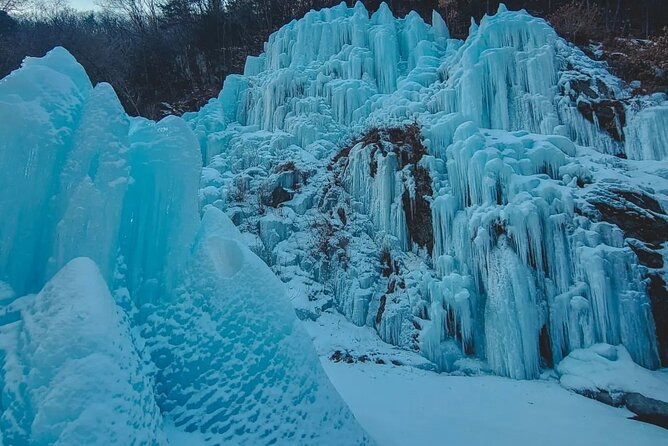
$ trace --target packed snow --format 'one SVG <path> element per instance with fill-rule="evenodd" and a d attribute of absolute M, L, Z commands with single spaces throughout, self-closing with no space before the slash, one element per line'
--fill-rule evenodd
<path fill-rule="evenodd" d="M 541 444 L 552 445 L 632 444 L 652 446 L 665 443 L 668 439 L 668 432 L 658 427 L 630 420 L 635 415 L 624 408 L 614 408 L 564 389 L 564 379 L 551 372 L 545 373 L 539 381 L 516 380 L 488 375 L 480 363 L 470 362 L 465 374 L 437 374 L 433 372 L 433 365 L 416 353 L 397 348 L 380 341 L 369 327 L 358 327 L 332 312 L 325 312 L 318 320 L 304 322 L 329 377 L 357 418 L 379 444 L 390 446 L 406 446 L 443 440 L 455 445 L 509 445 L 526 444 L 529 439 L 540 439 Z M 666 371 L 650 371 L 633 364 L 627 356 L 616 363 L 608 360 L 603 364 L 601 358 L 590 361 L 594 355 L 587 353 L 587 357 L 578 361 L 579 367 L 572 367 L 582 378 L 597 379 L 600 372 L 603 380 L 614 377 L 610 382 L 625 383 L 626 387 L 665 401 L 668 378 Z M 339 349 L 348 355 L 336 360 L 330 359 L 331 353 Z"/>
<path fill-rule="evenodd" d="M 548 446 L 630 445 L 651 446 L 665 444 L 668 437 L 664 429 L 629 419 L 633 414 L 625 409 L 614 408 L 566 391 L 555 382 L 537 381 L 518 381 L 495 376 L 464 377 L 439 375 L 416 368 L 323 362 L 329 377 L 350 406 L 358 419 L 379 444 L 390 446 L 408 446 L 416 444 L 445 444 L 479 446 L 491 445 L 508 446 L 536 443 Z"/>

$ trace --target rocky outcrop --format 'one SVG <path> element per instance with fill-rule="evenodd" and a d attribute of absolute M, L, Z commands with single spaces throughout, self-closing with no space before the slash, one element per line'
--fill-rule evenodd
<path fill-rule="evenodd" d="M 577 392 L 584 396 L 614 407 L 625 407 L 635 415 L 632 419 L 652 424 L 668 429 L 668 403 L 645 396 L 639 393 L 633 392 L 628 393 L 620 392 L 612 393 L 605 390 L 599 391 L 581 391 Z"/>
<path fill-rule="evenodd" d="M 617 225 L 624 232 L 628 244 L 637 256 L 640 264 L 646 267 L 646 273 L 648 292 L 651 300 L 653 316 L 655 321 L 660 357 L 663 366 L 668 366 L 668 291 L 665 280 L 661 272 L 664 266 L 664 259 L 661 251 L 668 240 L 668 216 L 657 200 L 644 191 L 630 187 L 623 188 L 615 186 L 607 188 L 599 186 L 588 198 L 588 202 L 597 210 L 598 215 L 593 218 Z"/>
<path fill-rule="evenodd" d="M 657 425 L 668 429 L 668 403 L 647 397 L 638 393 L 629 393 L 624 396 L 624 404 L 630 411 L 636 414 L 635 419 Z"/>
<path fill-rule="evenodd" d="M 613 90 L 601 79 L 586 73 L 576 73 L 573 78 L 566 81 L 562 86 L 562 94 L 567 95 L 577 106 L 577 110 L 589 121 L 597 125 L 600 129 L 606 131 L 616 142 L 622 142 L 626 139 L 623 130 L 626 123 L 626 107 L 624 102 L 615 97 Z"/>

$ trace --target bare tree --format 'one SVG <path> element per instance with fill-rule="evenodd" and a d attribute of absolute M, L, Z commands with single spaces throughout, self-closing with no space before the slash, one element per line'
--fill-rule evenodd
<path fill-rule="evenodd" d="M 0 11 L 3 11 L 9 14 L 25 11 L 23 10 L 27 9 L 30 5 L 30 0 L 0 0 Z"/>
<path fill-rule="evenodd" d="M 157 29 L 159 17 L 159 6 L 157 0 L 97 0 L 96 3 L 105 10 L 122 15 L 128 18 L 137 30 L 144 33 L 150 29 Z"/>

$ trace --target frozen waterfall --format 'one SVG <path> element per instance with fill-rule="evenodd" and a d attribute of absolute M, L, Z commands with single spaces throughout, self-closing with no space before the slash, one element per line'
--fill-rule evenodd
<path fill-rule="evenodd" d="M 622 345 L 636 363 L 653 369 L 668 361 L 668 339 L 657 335 L 668 320 L 652 291 L 664 279 L 668 216 L 668 99 L 662 94 L 637 98 L 603 66 L 560 38 L 545 20 L 502 8 L 473 25 L 465 42 L 451 37 L 443 17 L 435 12 L 429 25 L 416 12 L 397 20 L 384 2 L 371 16 L 362 4 L 310 12 L 271 35 L 262 55 L 247 58 L 245 74 L 228 76 L 220 93 L 199 111 L 155 122 L 127 116 L 109 84 L 92 85 L 82 67 L 62 47 L 32 59 L 0 82 L 0 338 L 0 443 L 68 444 L 92 440 L 106 444 L 166 444 L 170 427 L 199 436 L 208 444 L 372 444 L 328 380 L 290 302 L 300 317 L 314 319 L 334 307 L 356 325 L 372 327 L 384 341 L 423 354 L 437 370 L 464 374 L 488 372 L 519 379 L 534 379 L 573 352 L 601 343 Z M 122 425 L 100 426 L 88 416 L 122 413 Z M 58 411 L 53 398 L 67 402 L 68 411 Z M 95 374 L 105 375 L 104 386 L 88 378 Z"/>

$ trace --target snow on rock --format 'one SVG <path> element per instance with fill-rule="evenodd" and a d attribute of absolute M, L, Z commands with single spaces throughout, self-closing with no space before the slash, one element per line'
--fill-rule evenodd
<path fill-rule="evenodd" d="M 634 363 L 627 350 L 622 346 L 614 346 L 607 344 L 596 344 L 588 348 L 575 350 L 560 362 L 555 369 L 560 376 L 560 384 L 564 387 L 582 394 L 588 394 L 592 395 L 602 391 L 606 392 L 615 398 L 630 393 L 638 393 L 644 396 L 658 400 L 668 402 L 668 380 L 665 373 L 650 371 Z"/>

